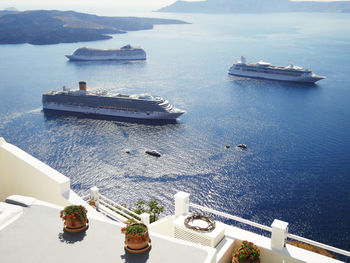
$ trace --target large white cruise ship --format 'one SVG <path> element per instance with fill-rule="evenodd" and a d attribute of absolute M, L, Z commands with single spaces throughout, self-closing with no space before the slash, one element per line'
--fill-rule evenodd
<path fill-rule="evenodd" d="M 86 86 L 86 82 L 79 82 L 79 90 L 67 90 L 64 86 L 62 91 L 51 91 L 45 92 L 42 96 L 43 110 L 49 110 L 64 111 L 98 115 L 143 119 L 170 120 L 174 120 L 186 112 L 170 105 L 168 101 L 160 97 L 154 97 L 148 94 L 127 95 L 116 93 L 118 94 L 109 93 L 105 91 L 93 92 L 87 91 Z"/>
<path fill-rule="evenodd" d="M 142 48 L 138 47 L 133 47 L 129 45 L 125 45 L 119 49 L 99 49 L 89 48 L 85 47 L 79 48 L 71 55 L 66 55 L 67 58 L 72 61 L 86 61 L 121 60 L 146 60 L 146 52 Z"/>
<path fill-rule="evenodd" d="M 311 70 L 307 69 L 297 66 L 291 64 L 287 66 L 276 66 L 266 62 L 261 61 L 253 63 L 247 63 L 245 57 L 242 56 L 240 61 L 235 62 L 230 68 L 228 73 L 232 75 L 244 77 L 255 78 L 267 79 L 274 80 L 295 82 L 314 83 L 325 78 L 325 77 L 314 74 Z"/>

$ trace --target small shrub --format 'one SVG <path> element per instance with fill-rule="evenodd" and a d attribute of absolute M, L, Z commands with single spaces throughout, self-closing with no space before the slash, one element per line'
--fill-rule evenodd
<path fill-rule="evenodd" d="M 71 206 L 67 206 L 60 212 L 60 216 L 63 220 L 70 219 L 77 219 L 81 222 L 83 222 L 86 220 L 87 216 L 87 212 L 86 208 L 81 205 L 69 205 Z"/>
<path fill-rule="evenodd" d="M 158 220 L 159 219 L 159 215 L 164 211 L 164 207 L 159 205 L 157 201 L 156 200 L 152 200 L 147 203 L 147 205 L 145 201 L 139 200 L 135 205 L 135 207 L 133 211 L 137 214 L 141 214 L 145 212 L 150 214 L 150 223 L 152 223 Z"/>
<path fill-rule="evenodd" d="M 136 238 L 141 239 L 146 236 L 147 230 L 148 232 L 147 226 L 146 226 L 143 224 L 136 223 L 134 224 L 128 225 L 125 227 L 121 229 L 121 232 L 125 234 L 127 238 L 132 238 L 132 237 Z"/>
<path fill-rule="evenodd" d="M 260 251 L 252 242 L 244 241 L 243 241 L 240 248 L 235 250 L 234 254 L 233 252 L 233 257 L 235 257 L 238 261 L 240 263 L 259 263 L 260 261 Z"/>

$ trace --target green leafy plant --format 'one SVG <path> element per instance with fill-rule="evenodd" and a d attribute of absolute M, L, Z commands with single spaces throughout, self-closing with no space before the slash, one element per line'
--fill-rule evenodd
<path fill-rule="evenodd" d="M 141 214 L 145 212 L 146 212 L 146 210 L 145 206 L 146 202 L 142 200 L 139 200 L 136 204 L 135 202 L 135 207 L 133 211 L 137 214 Z"/>
<path fill-rule="evenodd" d="M 80 222 L 84 222 L 87 218 L 87 212 L 86 208 L 81 205 L 77 206 L 78 205 L 69 205 L 71 206 L 67 206 L 60 212 L 60 216 L 63 220 L 70 219 L 78 219 Z"/>
<path fill-rule="evenodd" d="M 259 263 L 260 261 L 260 249 L 257 248 L 252 242 L 244 241 L 243 241 L 240 248 L 235 250 L 234 254 L 233 252 L 233 257 L 237 259 L 239 263 Z"/>
<path fill-rule="evenodd" d="M 152 223 L 158 220 L 160 214 L 164 211 L 164 207 L 159 205 L 157 201 L 156 200 L 152 200 L 147 203 L 147 205 L 145 201 L 139 200 L 135 205 L 135 207 L 133 211 L 137 214 L 141 214 L 145 212 L 150 214 L 150 223 Z"/>
<path fill-rule="evenodd" d="M 122 231 L 121 232 L 125 234 L 127 238 L 136 238 L 141 239 L 146 236 L 146 234 L 148 230 L 147 226 L 141 223 L 136 223 L 128 225 L 120 230 Z"/>

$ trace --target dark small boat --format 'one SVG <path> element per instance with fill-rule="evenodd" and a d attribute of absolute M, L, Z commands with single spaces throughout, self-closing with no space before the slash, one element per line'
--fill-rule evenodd
<path fill-rule="evenodd" d="M 161 155 L 158 151 L 154 150 L 146 150 L 145 153 L 156 157 L 160 157 Z"/>
<path fill-rule="evenodd" d="M 239 144 L 235 147 L 237 147 L 241 149 L 247 149 L 247 145 L 243 144 Z"/>

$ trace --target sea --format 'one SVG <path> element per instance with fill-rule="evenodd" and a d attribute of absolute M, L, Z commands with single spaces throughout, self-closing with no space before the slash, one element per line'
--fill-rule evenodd
<path fill-rule="evenodd" d="M 139 200 L 157 200 L 164 208 L 163 216 L 174 213 L 174 194 L 178 191 L 188 192 L 192 202 L 270 226 L 275 218 L 290 223 L 288 232 L 350 251 L 350 13 L 324 13 L 231 14 L 227 15 L 193 14 L 170 14 L 150 13 L 143 16 L 181 19 L 190 23 L 177 25 L 156 25 L 154 29 L 115 35 L 109 40 L 51 45 L 0 45 L 0 136 L 70 178 L 72 190 L 85 196 L 93 185 L 99 187 L 101 193 L 121 204 L 131 207 Z M 104 90 L 126 94 L 147 93 L 165 98 L 174 106 L 187 111 L 174 123 L 156 123 L 94 118 L 76 115 L 44 113 L 42 109 L 42 93 L 49 90 L 61 90 L 63 86 L 73 89 L 78 88 L 78 81 L 86 81 L 89 90 Z M 228 69 L 242 54 L 250 61 L 265 61 L 285 66 L 290 63 L 312 69 L 314 73 L 328 77 L 312 85 L 240 78 L 228 75 Z M 98 48 L 118 48 L 127 44 L 144 47 L 148 60 L 139 62 L 69 62 L 64 56 L 83 46 Z M 155 149 L 162 154 L 159 158 L 144 154 L 146 150 Z M 241 150 L 235 146 L 242 143 L 248 146 L 247 150 Z M 222 218 L 216 219 L 234 225 L 238 223 Z"/>

